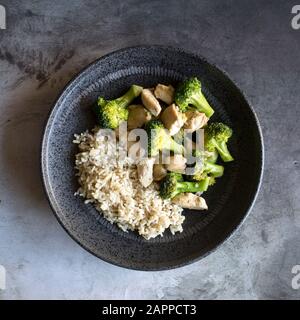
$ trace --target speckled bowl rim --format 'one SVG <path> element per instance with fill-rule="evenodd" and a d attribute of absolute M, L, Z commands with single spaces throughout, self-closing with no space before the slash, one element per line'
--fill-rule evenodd
<path fill-rule="evenodd" d="M 254 205 L 260 190 L 263 178 L 265 153 L 263 136 L 261 127 L 256 113 L 246 94 L 240 89 L 235 81 L 231 79 L 228 73 L 221 68 L 216 64 L 211 62 L 206 58 L 199 54 L 183 49 L 177 47 L 160 45 L 139 45 L 122 48 L 108 53 L 93 61 L 75 75 L 72 78 L 61 91 L 54 103 L 52 108 L 49 113 L 44 127 L 41 144 L 41 152 L 40 163 L 42 182 L 46 197 L 53 212 L 55 217 L 63 228 L 74 241 L 87 251 L 101 260 L 116 266 L 132 270 L 143 271 L 164 271 L 182 267 L 191 264 L 204 258 L 215 251 L 223 244 L 230 239 L 233 235 L 241 226 L 245 221 L 252 209 Z M 237 225 L 216 245 L 205 253 L 172 266 L 156 267 L 150 267 L 136 268 L 132 266 L 119 264 L 112 260 L 110 260 L 94 252 L 81 243 L 79 239 L 64 225 L 59 216 L 59 209 L 55 207 L 55 202 L 52 198 L 51 189 L 46 172 L 47 142 L 49 136 L 51 123 L 54 117 L 56 112 L 60 105 L 60 101 L 68 94 L 73 84 L 86 75 L 91 67 L 98 62 L 115 54 L 124 52 L 133 49 L 153 49 L 172 50 L 180 54 L 183 53 L 189 55 L 195 59 L 199 59 L 212 66 L 225 76 L 229 82 L 231 82 L 235 89 L 244 99 L 255 120 L 259 134 L 260 150 L 260 166 L 256 169 L 260 171 L 259 173 L 259 177 L 255 192 L 252 195 L 250 204 L 243 217 Z"/>

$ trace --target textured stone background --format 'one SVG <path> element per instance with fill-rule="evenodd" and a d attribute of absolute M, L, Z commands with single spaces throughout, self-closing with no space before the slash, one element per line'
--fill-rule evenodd
<path fill-rule="evenodd" d="M 295 1 L 246 0 L 164 1 L 133 0 L 129 1 L 79 1 L 9 1 L 0 0 L 7 10 L 7 30 L 0 30 L 0 158 L 0 263 L 7 268 L 7 290 L 0 293 L 1 299 L 108 298 L 126 299 L 130 298 L 221 299 L 300 298 L 300 292 L 291 288 L 291 266 L 300 263 L 300 188 L 299 184 L 300 92 L 300 32 L 291 28 L 291 9 Z M 140 44 L 169 44 L 200 53 L 226 70 L 247 94 L 257 113 L 263 129 L 266 151 L 265 171 L 262 189 L 250 216 L 236 234 L 216 251 L 200 262 L 177 270 L 158 272 L 141 272 L 126 270 L 104 263 L 83 250 L 62 229 L 52 214 L 42 190 L 39 168 L 39 148 L 43 126 L 53 102 L 66 83 L 84 66 L 98 57 L 119 48 Z"/>

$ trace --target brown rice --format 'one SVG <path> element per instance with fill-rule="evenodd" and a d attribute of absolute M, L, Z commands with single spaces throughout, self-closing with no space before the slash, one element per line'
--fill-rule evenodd
<path fill-rule="evenodd" d="M 161 199 L 157 190 L 157 183 L 152 183 L 148 188 L 143 188 L 140 183 L 137 176 L 137 169 L 132 158 L 126 156 L 122 158 L 119 155 L 114 144 L 104 140 L 100 133 L 100 129 L 96 127 L 90 132 L 85 132 L 75 136 L 74 143 L 78 144 L 79 152 L 76 156 L 75 166 L 77 170 L 78 181 L 80 186 L 76 194 L 86 198 L 85 203 L 93 203 L 98 211 L 111 223 L 115 223 L 124 231 L 131 230 L 135 230 L 146 239 L 154 238 L 160 234 L 162 237 L 164 231 L 169 228 L 172 234 L 176 232 L 182 232 L 182 224 L 185 218 L 182 214 L 183 209 L 177 205 L 173 204 L 168 200 Z"/>

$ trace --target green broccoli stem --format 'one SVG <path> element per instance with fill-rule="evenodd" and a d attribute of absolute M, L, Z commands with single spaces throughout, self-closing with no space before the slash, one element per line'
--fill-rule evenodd
<path fill-rule="evenodd" d="M 219 143 L 214 139 L 213 143 L 217 150 L 220 155 L 221 159 L 225 162 L 229 162 L 234 160 L 234 159 L 231 155 L 228 149 L 226 142 L 219 142 Z"/>
<path fill-rule="evenodd" d="M 212 155 L 207 158 L 207 161 L 213 164 L 215 164 L 218 158 L 218 153 L 216 149 L 213 149 L 215 150 L 211 152 Z"/>
<path fill-rule="evenodd" d="M 191 97 L 192 103 L 195 107 L 196 106 L 199 112 L 204 112 L 207 117 L 209 118 L 214 114 L 214 110 L 213 109 L 209 104 L 204 95 L 201 93 L 195 97 Z"/>
<path fill-rule="evenodd" d="M 224 171 L 224 167 L 220 165 L 215 164 L 208 162 L 205 163 L 205 169 L 203 169 L 214 177 L 221 177 L 223 175 Z"/>
<path fill-rule="evenodd" d="M 206 178 L 199 182 L 177 182 L 177 189 L 179 192 L 180 193 L 184 192 L 188 193 L 189 192 L 193 193 L 198 192 L 203 192 L 207 190 L 209 186 L 209 178 Z"/>
<path fill-rule="evenodd" d="M 122 96 L 117 99 L 116 100 L 116 101 L 121 107 L 126 108 L 134 99 L 140 95 L 143 89 L 142 87 L 136 85 L 132 85 L 128 91 Z"/>

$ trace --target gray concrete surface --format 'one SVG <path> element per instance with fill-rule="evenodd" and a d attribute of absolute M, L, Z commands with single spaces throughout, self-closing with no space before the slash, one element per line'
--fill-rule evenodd
<path fill-rule="evenodd" d="M 0 201 L 0 263 L 7 269 L 7 289 L 0 292 L 0 299 L 28 299 L 32 298 L 51 299 L 130 299 L 170 298 L 179 299 L 300 299 L 300 291 L 292 288 L 292 267 L 300 262 L 300 188 L 299 184 L 300 92 L 300 31 L 291 28 L 291 9 L 295 1 L 266 0 L 242 1 L 207 0 L 203 1 L 143 1 L 139 0 L 91 1 L 16 1 L 0 0 L 7 10 L 7 30 L 0 30 Z M 162 272 L 139 272 L 122 269 L 103 262 L 86 252 L 65 233 L 52 214 L 42 190 L 39 167 L 39 148 L 44 121 L 57 95 L 74 74 L 97 57 L 119 48 L 139 44 L 169 44 L 200 53 L 226 70 L 247 94 L 257 113 L 263 129 L 266 151 L 265 172 L 262 188 L 251 214 L 239 231 L 215 252 L 200 262 L 180 269 Z"/>

